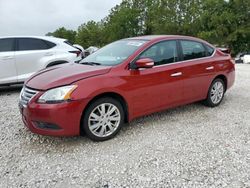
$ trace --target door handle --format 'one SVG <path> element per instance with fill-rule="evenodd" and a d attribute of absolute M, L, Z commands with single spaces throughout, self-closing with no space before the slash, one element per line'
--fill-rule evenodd
<path fill-rule="evenodd" d="M 49 52 L 44 55 L 46 56 L 51 56 L 55 55 L 51 52 Z"/>
<path fill-rule="evenodd" d="M 207 67 L 206 70 L 213 70 L 214 68 L 214 66 L 209 66 L 211 67 Z"/>
<path fill-rule="evenodd" d="M 14 56 L 5 56 L 1 59 L 6 60 L 14 59 Z"/>
<path fill-rule="evenodd" d="M 178 72 L 170 75 L 172 76 L 170 77 L 177 77 L 182 75 L 182 72 Z"/>

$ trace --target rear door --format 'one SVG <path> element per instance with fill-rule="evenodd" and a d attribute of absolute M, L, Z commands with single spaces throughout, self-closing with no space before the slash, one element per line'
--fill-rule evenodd
<path fill-rule="evenodd" d="M 41 39 L 31 38 L 18 38 L 17 41 L 16 62 L 18 78 L 18 81 L 24 81 L 36 72 L 44 68 L 45 68 L 45 64 L 44 59 L 48 58 L 49 57 L 54 56 L 54 52 L 48 48 L 50 48 L 50 46 L 45 41 Z"/>
<path fill-rule="evenodd" d="M 0 84 L 12 83 L 16 83 L 17 81 L 17 72 L 15 62 L 15 50 L 14 52 L 15 44 L 15 39 L 13 38 L 6 38 L 4 39 L 0 39 Z"/>
<path fill-rule="evenodd" d="M 179 42 L 182 53 L 182 63 L 181 61 L 183 72 L 183 91 L 184 93 L 183 98 L 186 104 L 188 103 L 204 99 L 206 98 L 209 87 L 214 76 L 215 70 L 213 64 L 213 58 L 210 57 L 214 54 L 214 49 L 205 45 L 205 44 L 196 41 L 186 40 L 180 40 Z"/>

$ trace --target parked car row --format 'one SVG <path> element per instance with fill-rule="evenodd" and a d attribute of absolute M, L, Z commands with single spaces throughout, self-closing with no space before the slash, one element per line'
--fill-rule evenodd
<path fill-rule="evenodd" d="M 148 36 L 125 39 L 114 42 L 100 49 L 92 46 L 85 50 L 82 46 L 71 43 L 65 39 L 50 37 L 10 37 L 0 38 L 0 85 L 8 85 L 25 82 L 20 95 L 19 107 L 24 124 L 33 132 L 44 135 L 59 136 L 74 136 L 84 133 L 90 138 L 97 141 L 107 140 L 115 136 L 119 131 L 124 123 L 130 121 L 134 118 L 169 108 L 202 100 L 207 106 L 214 107 L 219 105 L 223 99 L 225 92 L 234 84 L 235 72 L 234 62 L 231 58 L 229 48 L 216 48 L 207 42 L 197 38 L 182 36 Z"/>
<path fill-rule="evenodd" d="M 177 36 L 145 36 L 116 41 L 100 49 L 96 52 L 83 59 L 80 63 L 70 63 L 49 68 L 39 72 L 27 80 L 21 92 L 19 106 L 24 124 L 33 132 L 38 134 L 56 136 L 74 136 L 84 133 L 90 138 L 96 141 L 103 141 L 114 137 L 119 131 L 124 123 L 128 122 L 137 117 L 170 108 L 198 101 L 202 101 L 208 106 L 213 107 L 217 106 L 222 102 L 225 92 L 233 85 L 235 78 L 235 69 L 234 62 L 229 54 L 226 54 L 205 41 L 193 37 Z"/>

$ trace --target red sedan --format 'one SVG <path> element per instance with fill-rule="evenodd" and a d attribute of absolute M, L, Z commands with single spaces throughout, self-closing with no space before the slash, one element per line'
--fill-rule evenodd
<path fill-rule="evenodd" d="M 109 139 L 115 136 L 121 128 L 124 123 L 128 122 L 137 117 L 142 116 L 166 109 L 198 101 L 203 101 L 207 106 L 214 107 L 219 105 L 223 99 L 225 92 L 233 85 L 235 78 L 235 66 L 230 56 L 218 50 L 210 44 L 202 40 L 196 38 L 183 36 L 169 36 L 147 36 L 125 39 L 114 42 L 100 49 L 96 52 L 84 59 L 78 64 L 74 63 L 56 66 L 41 71 L 34 75 L 26 82 L 20 95 L 20 100 L 19 105 L 22 117 L 24 123 L 32 132 L 44 135 L 59 136 L 72 136 L 84 133 L 90 138 L 97 141 L 101 141 Z"/>

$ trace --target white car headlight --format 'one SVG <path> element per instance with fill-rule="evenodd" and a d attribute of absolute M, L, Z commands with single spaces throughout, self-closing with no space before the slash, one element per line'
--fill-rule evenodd
<path fill-rule="evenodd" d="M 39 103 L 57 103 L 69 100 L 71 99 L 71 94 L 77 87 L 77 85 L 72 85 L 68 86 L 65 86 L 56 88 L 49 90 L 42 95 L 40 97 L 38 100 Z"/>

